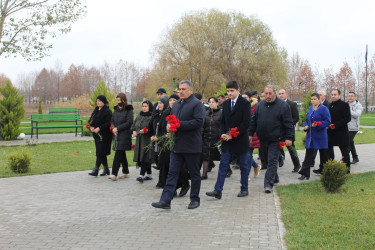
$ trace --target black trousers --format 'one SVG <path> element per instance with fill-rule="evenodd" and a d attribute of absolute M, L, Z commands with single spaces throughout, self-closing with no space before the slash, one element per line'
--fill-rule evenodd
<path fill-rule="evenodd" d="M 97 156 L 96 159 L 96 166 L 99 168 L 101 164 L 104 166 L 108 166 L 108 163 L 107 156 Z"/>
<path fill-rule="evenodd" d="M 350 173 L 350 153 L 349 146 L 347 145 L 339 145 L 339 148 L 341 152 L 343 158 L 343 162 L 346 163 L 346 164 L 348 168 L 348 173 Z M 335 159 L 333 146 L 329 146 L 329 159 Z"/>
<path fill-rule="evenodd" d="M 123 174 L 129 174 L 128 162 L 127 161 L 126 154 L 125 150 L 117 150 L 116 149 L 115 154 L 113 161 L 112 170 L 112 175 L 113 175 L 117 176 L 121 164 L 123 168 L 122 170 Z"/>
<path fill-rule="evenodd" d="M 307 177 L 310 177 L 310 169 L 314 164 L 315 158 L 317 154 L 318 149 L 306 149 L 305 156 L 305 158 L 302 164 L 302 168 L 300 169 L 299 174 L 303 175 Z M 328 149 L 319 149 L 320 159 L 321 164 L 320 165 L 322 166 L 321 170 L 323 170 L 323 164 L 328 161 Z"/>
<path fill-rule="evenodd" d="M 139 162 L 138 163 L 141 168 L 140 173 L 140 175 L 144 176 L 147 172 L 147 174 L 152 174 L 151 167 L 151 163 Z"/>
<path fill-rule="evenodd" d="M 300 162 L 298 156 L 298 154 L 295 148 L 294 141 L 292 141 L 292 146 L 287 146 L 287 148 L 288 150 L 292 161 L 295 169 L 301 168 L 300 167 Z M 281 150 L 281 155 L 283 155 L 285 160 L 285 154 L 283 150 Z"/>
<path fill-rule="evenodd" d="M 168 150 L 166 150 L 159 155 L 158 167 L 160 167 L 159 176 L 158 186 L 163 187 L 165 186 L 169 170 L 170 160 L 170 151 Z"/>
<path fill-rule="evenodd" d="M 349 136 L 350 150 L 353 160 L 356 159 L 358 159 L 358 157 L 355 146 L 354 142 L 354 138 L 356 135 L 358 131 L 349 131 Z"/>

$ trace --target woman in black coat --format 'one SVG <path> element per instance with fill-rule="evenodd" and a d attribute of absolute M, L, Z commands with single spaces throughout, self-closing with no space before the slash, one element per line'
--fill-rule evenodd
<path fill-rule="evenodd" d="M 217 148 L 214 144 L 218 142 L 220 139 L 221 134 L 220 129 L 220 124 L 222 117 L 222 110 L 218 106 L 218 101 L 216 97 L 211 97 L 208 99 L 209 105 L 209 110 L 207 110 L 203 127 L 203 146 L 202 150 L 203 170 L 202 174 L 201 179 L 207 179 L 207 174 L 209 166 L 209 162 L 214 160 L 216 161 L 220 161 L 220 153 Z"/>
<path fill-rule="evenodd" d="M 151 152 L 152 161 L 156 163 L 157 166 L 158 162 L 158 151 L 159 151 L 157 143 L 156 144 L 155 139 L 157 136 L 157 132 L 163 112 L 167 109 L 168 105 L 169 98 L 168 96 L 164 96 L 160 98 L 159 98 L 157 103 L 156 103 L 158 108 L 153 112 L 151 120 L 147 128 L 148 128 L 149 133 L 152 135 L 150 139 L 153 141 Z M 155 169 L 160 170 L 156 165 Z"/>
<path fill-rule="evenodd" d="M 107 156 L 110 155 L 111 149 L 111 143 L 112 137 L 111 133 L 109 129 L 112 116 L 112 113 L 108 106 L 108 101 L 104 95 L 98 95 L 96 102 L 97 106 L 94 110 L 90 117 L 88 126 L 90 130 L 93 134 L 94 139 L 96 148 L 96 163 L 94 168 L 89 175 L 98 176 L 99 168 L 101 164 L 105 168 L 100 176 L 110 175 L 110 172 L 108 166 Z"/>
<path fill-rule="evenodd" d="M 168 103 L 169 104 L 165 105 L 165 109 L 161 116 L 159 124 L 157 127 L 157 130 L 154 136 L 151 137 L 151 140 L 157 142 L 161 136 L 163 136 L 167 134 L 167 130 L 166 128 L 168 123 L 165 118 L 169 115 L 174 102 L 180 99 L 178 95 L 173 94 L 169 99 Z M 158 188 L 164 188 L 166 181 L 169 169 L 170 159 L 170 151 L 166 149 L 165 150 L 161 152 L 158 158 L 158 166 L 160 169 L 158 182 L 156 186 Z M 158 143 L 159 151 L 164 145 L 159 142 Z"/>
<path fill-rule="evenodd" d="M 133 118 L 134 114 L 132 105 L 128 105 L 126 95 L 123 93 L 121 93 L 116 96 L 118 105 L 114 107 L 114 111 L 111 122 L 111 130 L 113 134 L 113 150 L 115 150 L 115 155 L 113 161 L 112 170 L 112 174 L 108 178 L 116 182 L 119 169 L 121 163 L 122 167 L 122 174 L 118 179 L 124 178 L 128 178 L 129 176 L 128 162 L 126 156 L 126 150 L 131 150 L 132 141 L 131 130 L 131 126 L 133 123 Z"/>

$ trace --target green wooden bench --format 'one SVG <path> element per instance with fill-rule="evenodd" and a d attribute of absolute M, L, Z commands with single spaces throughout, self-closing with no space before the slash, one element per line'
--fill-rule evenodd
<path fill-rule="evenodd" d="M 78 109 L 74 108 L 56 108 L 50 107 L 49 110 L 49 114 L 57 114 L 66 113 L 75 114 L 79 114 L 79 113 Z"/>
<path fill-rule="evenodd" d="M 61 113 L 63 114 L 32 114 L 31 117 L 31 138 L 33 138 L 34 129 L 36 129 L 36 138 L 38 138 L 38 130 L 40 129 L 57 128 L 75 128 L 76 130 L 76 137 L 78 133 L 78 129 L 81 128 L 81 136 L 83 136 L 83 122 L 84 121 L 79 118 L 79 114 L 65 114 Z M 70 122 L 72 124 L 45 124 L 47 123 L 51 123 L 53 122 L 64 122 L 68 123 Z"/>

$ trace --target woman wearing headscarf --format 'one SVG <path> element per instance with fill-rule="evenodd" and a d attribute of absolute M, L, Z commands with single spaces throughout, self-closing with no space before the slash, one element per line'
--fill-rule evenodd
<path fill-rule="evenodd" d="M 330 113 L 327 107 L 321 104 L 320 99 L 320 95 L 317 93 L 313 93 L 311 96 L 311 101 L 312 105 L 310 106 L 307 114 L 306 119 L 304 130 L 307 132 L 306 137 L 305 147 L 306 149 L 305 158 L 300 171 L 298 172 L 302 175 L 297 179 L 302 180 L 309 180 L 310 176 L 310 169 L 313 165 L 314 159 L 316 155 L 316 150 L 319 150 L 320 155 L 320 159 L 321 165 L 328 161 L 328 142 L 327 127 L 331 124 L 331 120 Z"/>
<path fill-rule="evenodd" d="M 151 164 L 152 160 L 151 158 L 151 154 L 150 150 L 145 149 L 150 142 L 150 138 L 151 136 L 147 128 L 152 118 L 152 114 L 153 106 L 151 102 L 147 100 L 142 103 L 142 109 L 132 125 L 131 130 L 135 138 L 136 136 L 136 142 L 134 152 L 134 157 L 133 161 L 138 163 L 138 165 L 141 168 L 139 177 L 136 180 L 142 183 L 145 180 L 152 180 Z M 147 176 L 145 175 L 147 171 Z"/>
<path fill-rule="evenodd" d="M 110 155 L 111 149 L 111 143 L 112 137 L 110 129 L 109 131 L 112 115 L 112 113 L 108 106 L 108 102 L 107 98 L 103 95 L 99 95 L 96 100 L 97 106 L 92 113 L 88 123 L 89 129 L 93 134 L 96 150 L 96 163 L 94 168 L 89 175 L 98 176 L 99 168 L 101 164 L 105 168 L 100 176 L 110 175 L 110 172 L 108 166 L 107 156 Z"/>
<path fill-rule="evenodd" d="M 115 155 L 113 161 L 112 170 L 112 174 L 108 178 L 116 182 L 119 169 L 121 163 L 122 167 L 122 172 L 123 174 L 119 176 L 119 179 L 124 178 L 129 178 L 129 173 L 128 162 L 126 156 L 126 150 L 131 150 L 132 140 L 131 132 L 130 130 L 133 123 L 133 118 L 134 114 L 132 105 L 128 105 L 127 100 L 126 94 L 122 93 L 119 93 L 116 98 L 117 98 L 117 106 L 114 107 L 114 112 L 112 116 L 111 123 L 111 131 L 113 135 L 113 150 L 115 151 Z"/>
<path fill-rule="evenodd" d="M 151 137 L 151 140 L 156 141 L 162 136 L 166 135 L 167 133 L 166 127 L 167 127 L 168 122 L 166 121 L 166 117 L 170 114 L 172 107 L 175 101 L 179 100 L 180 98 L 177 94 L 173 94 L 169 97 L 168 104 L 165 110 L 162 114 L 155 136 Z M 170 159 L 170 151 L 166 149 L 159 154 L 158 166 L 160 169 L 158 182 L 156 186 L 158 188 L 164 188 L 166 181 L 169 169 Z M 160 151 L 161 149 L 164 145 L 159 142 L 158 145 Z"/>
<path fill-rule="evenodd" d="M 221 134 L 220 131 L 220 124 L 222 116 L 222 110 L 218 106 L 218 99 L 215 97 L 210 97 L 208 100 L 209 105 L 209 109 L 207 110 L 203 127 L 203 146 L 202 150 L 203 170 L 202 174 L 201 179 L 207 179 L 207 174 L 209 167 L 209 161 L 220 161 L 220 153 L 215 145 L 220 139 Z"/>
<path fill-rule="evenodd" d="M 153 168 L 160 170 L 157 164 L 158 164 L 158 157 L 159 149 L 157 144 L 155 141 L 155 137 L 157 133 L 157 130 L 160 124 L 161 117 L 163 113 L 168 106 L 168 102 L 169 98 L 168 96 L 163 96 L 159 98 L 157 104 L 156 102 L 157 108 L 153 111 L 151 120 L 149 125 L 148 126 L 148 130 L 151 136 L 151 141 L 153 141 L 151 152 L 152 161 L 153 163 L 154 161 L 157 166 Z"/>

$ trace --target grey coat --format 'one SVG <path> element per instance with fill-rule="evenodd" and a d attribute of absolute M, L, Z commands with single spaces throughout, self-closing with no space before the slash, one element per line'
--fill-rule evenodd
<path fill-rule="evenodd" d="M 151 150 L 146 151 L 145 148 L 150 142 L 150 137 L 151 137 L 150 133 L 144 134 L 140 134 L 139 131 L 144 128 L 148 126 L 151 119 L 151 114 L 149 113 L 143 113 L 141 112 L 134 121 L 133 125 L 132 123 L 131 132 L 136 131 L 137 133 L 136 142 L 134 150 L 134 156 L 133 161 L 136 162 L 152 163 L 151 154 Z"/>
<path fill-rule="evenodd" d="M 117 106 L 114 107 L 114 112 L 112 116 L 111 123 L 115 129 L 116 127 L 118 131 L 118 135 L 116 136 L 113 135 L 114 142 L 113 142 L 116 146 L 116 150 L 131 150 L 132 141 L 132 137 L 131 132 L 130 130 L 133 123 L 133 107 L 132 105 L 128 105 L 121 109 Z"/>
<path fill-rule="evenodd" d="M 349 131 L 359 131 L 360 122 L 359 118 L 362 112 L 363 108 L 358 99 L 351 104 L 349 103 L 350 110 L 351 114 L 351 120 L 348 124 L 348 127 Z"/>

